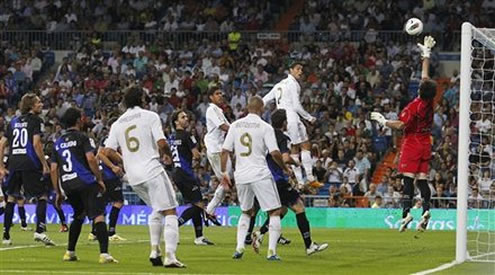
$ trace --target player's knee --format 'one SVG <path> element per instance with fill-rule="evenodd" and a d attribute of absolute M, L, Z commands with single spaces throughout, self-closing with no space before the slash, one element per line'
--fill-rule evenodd
<path fill-rule="evenodd" d="M 171 209 L 160 211 L 160 213 L 164 216 L 172 215 L 176 215 L 176 209 L 174 208 L 172 209 Z"/>
<path fill-rule="evenodd" d="M 10 196 L 7 197 L 7 201 L 10 203 L 14 203 L 16 200 L 17 199 L 13 196 L 8 195 Z"/>
<path fill-rule="evenodd" d="M 280 208 L 279 208 L 272 210 L 268 211 L 269 216 L 279 216 L 281 215 L 281 211 L 282 209 Z"/>
<path fill-rule="evenodd" d="M 291 206 L 291 208 L 296 214 L 300 214 L 304 212 L 305 212 L 305 208 L 304 205 L 300 199 L 296 202 L 296 203 Z"/>
<path fill-rule="evenodd" d="M 100 222 L 104 222 L 104 215 L 99 215 L 94 218 L 94 222 L 95 224 Z"/>
<path fill-rule="evenodd" d="M 122 209 L 123 203 L 122 201 L 115 201 L 117 202 L 113 202 L 112 206 L 120 209 L 121 207 Z"/>

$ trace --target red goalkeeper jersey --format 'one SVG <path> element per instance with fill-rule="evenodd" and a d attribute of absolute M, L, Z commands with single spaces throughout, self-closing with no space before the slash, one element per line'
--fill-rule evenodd
<path fill-rule="evenodd" d="M 428 101 L 417 97 L 411 102 L 406 106 L 400 114 L 400 120 L 405 124 L 404 133 L 405 142 L 412 138 L 422 143 L 424 142 L 430 144 L 432 143 L 430 139 L 433 121 L 433 101 Z"/>

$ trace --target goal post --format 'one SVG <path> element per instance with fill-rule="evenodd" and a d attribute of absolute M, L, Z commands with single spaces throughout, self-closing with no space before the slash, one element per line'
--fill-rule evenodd
<path fill-rule="evenodd" d="M 495 29 L 487 29 L 477 28 L 467 22 L 462 24 L 461 41 L 461 53 L 459 114 L 457 194 L 456 263 L 467 261 L 495 262 L 495 202 L 494 198 L 495 192 L 492 184 L 486 194 L 486 188 L 482 201 L 471 208 L 473 199 L 469 200 L 470 180 L 477 181 L 479 187 L 487 171 L 493 184 L 494 159 L 490 159 L 495 150 L 495 127 L 494 123 L 495 107 Z M 484 189 L 488 185 L 484 184 Z"/>

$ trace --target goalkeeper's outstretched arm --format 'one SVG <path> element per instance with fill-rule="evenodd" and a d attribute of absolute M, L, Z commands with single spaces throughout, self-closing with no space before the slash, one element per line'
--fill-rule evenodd
<path fill-rule="evenodd" d="M 431 36 L 426 36 L 425 35 L 423 44 L 419 43 L 417 44 L 421 51 L 421 55 L 423 59 L 422 64 L 422 71 L 421 78 L 424 79 L 428 79 L 429 77 L 429 61 L 431 53 L 431 49 L 435 46 L 436 42 L 434 38 Z"/>

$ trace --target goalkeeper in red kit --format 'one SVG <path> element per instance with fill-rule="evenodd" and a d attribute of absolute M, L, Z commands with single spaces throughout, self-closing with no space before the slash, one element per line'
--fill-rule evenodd
<path fill-rule="evenodd" d="M 383 115 L 377 112 L 371 112 L 371 119 L 376 121 L 380 124 L 398 130 L 403 130 L 404 136 L 400 152 L 399 167 L 399 171 L 402 175 L 403 187 L 403 217 L 400 228 L 400 232 L 406 231 L 408 224 L 414 219 L 409 212 L 412 207 L 412 202 L 414 195 L 414 183 L 415 179 L 423 200 L 423 212 L 422 217 L 416 229 L 422 231 L 426 230 L 430 217 L 430 204 L 431 192 L 427 182 L 427 177 L 429 169 L 429 162 L 431 158 L 431 133 L 433 121 L 433 101 L 436 94 L 436 82 L 429 78 L 429 61 L 431 49 L 435 44 L 434 38 L 427 35 L 424 39 L 424 44 L 418 44 L 423 59 L 422 64 L 422 79 L 419 86 L 418 96 L 403 109 L 399 116 L 399 120 L 386 120 Z"/>

